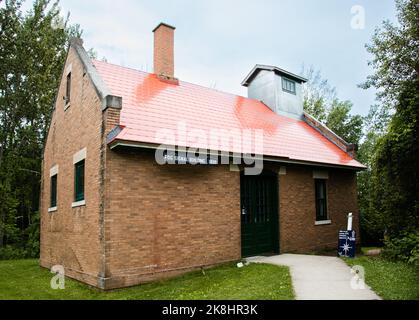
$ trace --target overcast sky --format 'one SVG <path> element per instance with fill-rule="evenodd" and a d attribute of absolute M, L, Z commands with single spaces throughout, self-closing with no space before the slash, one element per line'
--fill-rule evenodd
<path fill-rule="evenodd" d="M 375 27 L 385 18 L 395 22 L 395 11 L 394 2 L 390 0 L 275 0 L 270 1 L 222 0 L 176 0 L 170 1 L 142 0 L 61 0 L 62 11 L 71 13 L 71 23 L 79 23 L 84 31 L 85 48 L 94 48 L 100 57 L 106 57 L 109 62 L 152 72 L 152 29 L 161 21 L 175 26 L 175 76 L 182 80 L 245 96 L 247 90 L 239 84 L 255 64 L 271 64 L 299 74 L 303 64 L 320 69 L 324 78 L 337 88 L 339 98 L 354 101 L 354 113 L 366 114 L 370 105 L 375 101 L 375 90 L 366 91 L 357 87 L 371 71 L 367 64 L 369 57 L 364 46 L 370 39 Z M 353 29 L 350 24 L 354 16 L 350 9 L 355 5 L 360 5 L 365 11 L 365 29 Z"/>

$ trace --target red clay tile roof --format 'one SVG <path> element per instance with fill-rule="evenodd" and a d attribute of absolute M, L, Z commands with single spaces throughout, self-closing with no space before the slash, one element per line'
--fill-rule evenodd
<path fill-rule="evenodd" d="M 263 152 L 264 156 L 287 158 L 291 160 L 352 167 L 361 169 L 365 167 L 350 156 L 302 120 L 296 120 L 276 114 L 260 101 L 226 93 L 181 81 L 176 85 L 159 80 L 155 74 L 151 74 L 132 69 L 94 60 L 93 63 L 112 95 L 122 97 L 122 108 L 120 118 L 120 123 L 124 128 L 114 139 L 118 140 L 157 144 L 165 143 L 157 138 L 156 131 L 163 129 L 177 130 L 179 122 L 186 124 L 188 130 L 198 129 L 208 133 L 210 129 L 228 130 L 257 129 L 263 129 Z M 209 143 L 205 142 L 200 144 L 194 139 L 188 139 L 183 146 L 213 149 Z M 231 144 L 228 149 L 221 151 L 240 152 L 243 150 L 234 150 Z"/>

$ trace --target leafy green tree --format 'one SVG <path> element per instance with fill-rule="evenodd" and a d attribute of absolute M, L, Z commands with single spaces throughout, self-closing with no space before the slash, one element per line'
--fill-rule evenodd
<path fill-rule="evenodd" d="M 303 65 L 302 75 L 307 78 L 308 82 L 304 85 L 303 94 L 303 99 L 304 111 L 325 124 L 334 132 L 348 142 L 358 144 L 362 137 L 362 132 L 363 118 L 359 115 L 351 115 L 352 103 L 349 101 L 340 101 L 337 97 L 336 89 L 330 84 L 328 80 L 324 79 L 319 71 L 311 67 L 306 70 Z"/>
<path fill-rule="evenodd" d="M 303 65 L 301 74 L 307 79 L 307 83 L 303 86 L 303 98 L 304 110 L 308 113 L 313 116 L 317 119 L 322 122 L 326 122 L 327 115 L 334 101 L 337 99 L 336 94 L 336 89 L 330 85 L 329 81 L 323 78 L 320 71 L 315 69 L 314 69 L 313 65 L 306 69 Z"/>
<path fill-rule="evenodd" d="M 6 245 L 25 248 L 28 238 L 31 239 L 31 246 L 36 245 L 36 227 L 38 223 L 37 211 L 39 206 L 40 175 L 43 144 L 46 136 L 57 88 L 59 83 L 70 37 L 82 35 L 79 26 L 68 25 L 68 20 L 61 17 L 58 1 L 42 0 L 34 1 L 31 10 L 25 14 L 22 13 L 22 1 L 14 0 L 7 0 L 0 10 L 0 249 Z M 37 251 L 31 248 L 31 252 Z"/>
<path fill-rule="evenodd" d="M 353 106 L 350 101 L 341 101 L 337 100 L 334 100 L 330 109 L 326 117 L 326 124 L 329 128 L 346 141 L 352 143 L 359 144 L 362 136 L 363 118 L 359 115 L 351 115 L 350 112 Z"/>
<path fill-rule="evenodd" d="M 383 225 L 389 237 L 397 237 L 406 231 L 413 232 L 418 229 L 419 219 L 419 145 L 418 141 L 419 127 L 418 117 L 419 113 L 419 81 L 418 77 L 419 63 L 419 13 L 417 0 L 397 0 L 396 5 L 398 13 L 398 25 L 394 25 L 387 21 L 383 22 L 382 26 L 376 30 L 371 42 L 366 49 L 372 54 L 373 60 L 369 63 L 374 67 L 374 72 L 363 85 L 364 88 L 374 87 L 378 89 L 378 97 L 383 106 L 390 113 L 394 113 L 388 125 L 388 132 L 382 136 L 378 138 L 372 158 L 370 206 L 381 219 Z"/>
<path fill-rule="evenodd" d="M 364 120 L 363 135 L 363 140 L 357 153 L 358 159 L 360 162 L 367 166 L 367 169 L 359 173 L 357 181 L 358 189 L 358 196 L 360 215 L 361 237 L 363 244 L 368 245 L 382 245 L 382 242 L 385 228 L 381 213 L 375 210 L 372 204 L 372 170 L 373 162 L 377 147 L 377 142 L 387 131 L 389 121 L 391 117 L 387 109 L 377 105 L 373 105 Z"/>

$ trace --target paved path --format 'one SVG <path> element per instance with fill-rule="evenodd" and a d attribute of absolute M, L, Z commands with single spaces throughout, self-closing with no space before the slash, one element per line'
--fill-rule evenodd
<path fill-rule="evenodd" d="M 306 255 L 284 254 L 270 257 L 252 257 L 245 260 L 250 262 L 261 263 L 266 263 L 289 266 L 295 293 L 298 300 L 372 300 L 381 299 L 366 284 L 364 289 L 359 289 L 355 290 L 351 288 L 351 280 L 353 277 L 351 270 L 342 260 L 336 257 Z"/>

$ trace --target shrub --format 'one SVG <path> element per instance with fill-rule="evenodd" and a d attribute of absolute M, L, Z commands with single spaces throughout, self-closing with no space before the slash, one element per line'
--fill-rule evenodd
<path fill-rule="evenodd" d="M 27 251 L 23 248 L 16 247 L 9 245 L 3 246 L 5 247 L 0 248 L 0 260 L 10 260 L 23 259 L 27 257 Z"/>
<path fill-rule="evenodd" d="M 32 216 L 31 222 L 28 227 L 24 230 L 23 235 L 21 241 L 10 242 L 3 247 L 0 248 L 0 260 L 14 260 L 19 259 L 38 258 L 40 249 L 40 225 L 39 212 L 35 212 Z"/>
<path fill-rule="evenodd" d="M 37 258 L 39 257 L 40 245 L 40 223 L 39 212 L 34 212 L 36 213 L 32 216 L 32 220 L 31 223 L 27 229 L 25 230 L 25 234 L 27 234 L 27 239 L 28 239 L 25 245 L 26 252 L 27 258 Z"/>
<path fill-rule="evenodd" d="M 418 231 L 407 233 L 408 232 L 403 233 L 398 237 L 387 239 L 385 241 L 385 246 L 383 252 L 383 256 L 388 259 L 393 260 L 401 260 L 412 264 L 419 265 L 419 231 Z"/>

